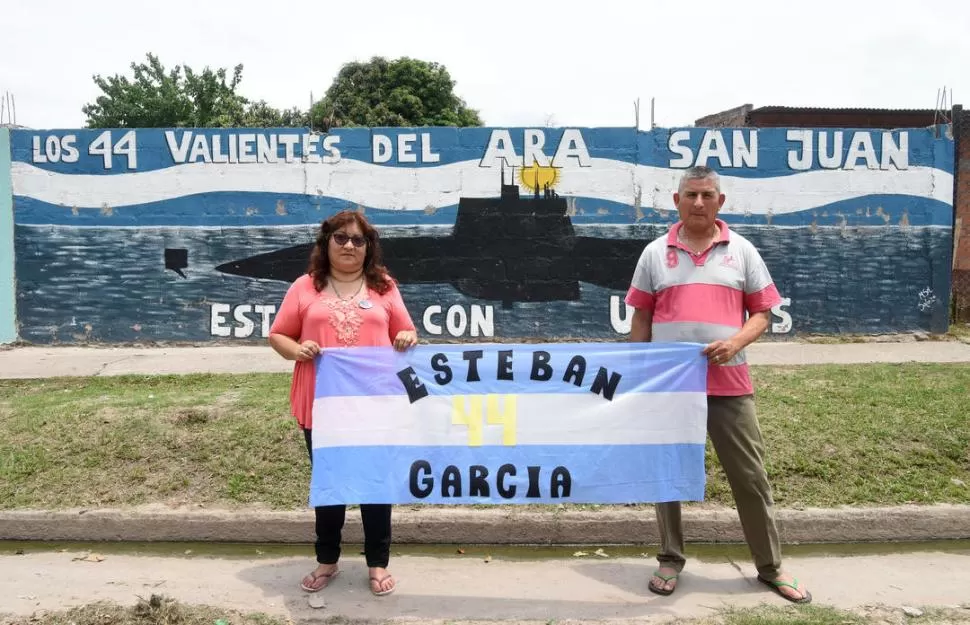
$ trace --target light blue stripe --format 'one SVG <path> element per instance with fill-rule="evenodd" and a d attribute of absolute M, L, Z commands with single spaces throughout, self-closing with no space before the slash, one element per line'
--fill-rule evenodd
<path fill-rule="evenodd" d="M 397 352 L 390 348 L 364 347 L 327 351 L 318 357 L 315 396 L 370 396 L 423 395 L 597 393 L 607 397 L 612 394 L 663 392 L 707 392 L 707 363 L 701 352 L 703 345 L 695 343 L 576 343 L 572 344 L 421 345 L 404 352 Z M 511 351 L 511 379 L 500 379 L 500 357 Z M 579 362 L 579 357 L 586 363 L 582 378 L 568 373 Z M 412 392 L 408 392 L 402 377 L 411 380 Z M 451 380 L 447 378 L 444 368 L 450 369 Z M 549 378 L 540 380 L 531 379 L 533 375 Z M 481 358 L 474 360 L 475 353 L 482 353 Z M 618 378 L 611 391 L 606 389 Z M 409 367 L 413 370 L 413 377 L 406 372 Z"/>
<path fill-rule="evenodd" d="M 0 128 L 0 344 L 12 343 L 17 339 L 16 314 L 15 262 L 12 193 L 10 170 L 11 166 L 10 131 L 6 128 Z"/>
<path fill-rule="evenodd" d="M 673 445 L 602 446 L 436 447 L 366 447 L 322 448 L 314 449 L 310 505 L 377 503 L 473 504 L 638 503 L 703 500 L 705 485 L 704 444 L 678 444 Z M 471 466 L 486 467 L 488 495 L 480 491 L 473 497 L 470 491 Z M 449 489 L 443 494 L 442 475 L 449 464 L 460 471 L 461 496 Z M 550 483 L 557 466 L 568 470 L 571 486 L 568 496 L 561 490 L 557 498 Z M 503 465 L 515 466 L 515 475 L 505 477 L 502 483 L 508 496 L 499 493 L 498 474 Z M 416 492 L 412 492 L 412 466 L 423 460 L 431 467 L 431 472 L 417 471 L 414 475 Z M 540 468 L 530 494 L 529 466 Z"/>

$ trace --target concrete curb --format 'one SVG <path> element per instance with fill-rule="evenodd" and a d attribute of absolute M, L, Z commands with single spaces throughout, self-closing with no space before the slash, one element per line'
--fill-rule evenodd
<path fill-rule="evenodd" d="M 134 509 L 67 510 L 61 511 L 25 510 L 0 511 L 0 540 L 65 541 L 126 541 L 310 543 L 313 539 L 312 515 L 309 511 L 195 510 L 150 507 Z M 627 509 L 584 511 L 520 511 L 512 509 L 396 508 L 394 514 L 394 541 L 398 544 L 519 544 L 542 545 L 569 544 L 656 544 L 658 540 L 653 511 Z M 869 508 L 778 510 L 777 515 L 782 541 L 787 544 L 820 543 L 927 541 L 970 538 L 970 505 L 936 505 Z M 714 543 L 743 543 L 743 538 L 735 510 L 727 508 L 693 510 L 686 508 L 683 515 L 686 539 L 691 542 Z M 349 512 L 343 540 L 352 543 L 362 543 L 362 531 L 358 513 Z"/>

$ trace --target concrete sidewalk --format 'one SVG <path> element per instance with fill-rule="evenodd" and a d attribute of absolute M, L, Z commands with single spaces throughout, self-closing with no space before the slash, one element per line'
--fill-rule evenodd
<path fill-rule="evenodd" d="M 505 555 L 392 555 L 389 568 L 398 582 L 395 594 L 374 598 L 367 589 L 367 571 L 362 556 L 348 550 L 340 560 L 341 574 L 322 592 L 310 596 L 299 589 L 299 580 L 314 567 L 309 545 L 305 557 L 261 557 L 254 555 L 215 557 L 104 554 L 100 559 L 79 551 L 45 552 L 30 547 L 24 555 L 0 555 L 0 612 L 26 616 L 42 610 L 60 610 L 105 599 L 129 606 L 156 593 L 190 604 L 205 604 L 247 612 L 264 612 L 297 622 L 361 622 L 440 623 L 449 621 L 550 623 L 557 621 L 606 623 L 664 621 L 706 616 L 726 607 L 791 606 L 755 580 L 755 570 L 747 559 L 727 556 L 690 559 L 675 594 L 666 598 L 649 593 L 646 582 L 657 564 L 652 555 L 618 557 L 607 548 L 600 554 L 543 559 Z M 906 622 L 902 608 L 948 606 L 962 619 L 970 615 L 967 605 L 970 582 L 970 553 L 966 549 L 884 555 L 794 556 L 786 559 L 786 566 L 813 595 L 813 604 L 865 611 L 881 622 Z M 314 611 L 309 602 L 326 605 Z"/>
<path fill-rule="evenodd" d="M 149 374 L 290 372 L 293 364 L 277 356 L 268 345 L 242 345 L 236 346 L 164 347 L 20 347 L 0 351 L 0 378 L 40 378 L 44 377 Z M 970 344 L 957 341 L 925 341 L 921 342 L 890 342 L 823 344 L 796 342 L 759 342 L 748 348 L 748 361 L 754 365 L 787 365 L 925 362 L 970 362 Z"/>

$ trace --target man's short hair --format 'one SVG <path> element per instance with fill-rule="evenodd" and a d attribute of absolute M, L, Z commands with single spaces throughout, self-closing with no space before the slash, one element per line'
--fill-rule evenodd
<path fill-rule="evenodd" d="M 721 191 L 719 177 L 717 173 L 711 168 L 704 166 L 695 166 L 688 168 L 682 175 L 678 187 L 678 193 L 682 192 L 685 185 L 688 180 L 699 179 L 711 179 L 713 182 L 719 194 Z"/>

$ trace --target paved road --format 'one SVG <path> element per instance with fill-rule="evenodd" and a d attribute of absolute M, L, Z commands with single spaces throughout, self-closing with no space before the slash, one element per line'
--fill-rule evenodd
<path fill-rule="evenodd" d="M 69 376 L 152 374 L 288 372 L 293 364 L 280 358 L 267 346 L 240 346 L 168 347 L 23 347 L 0 351 L 0 378 L 32 378 Z M 927 341 L 921 342 L 823 344 L 784 342 L 769 342 L 757 343 L 748 349 L 749 362 L 756 365 L 796 365 L 832 363 L 843 364 L 881 362 L 970 362 L 970 344 L 954 341 Z"/>

